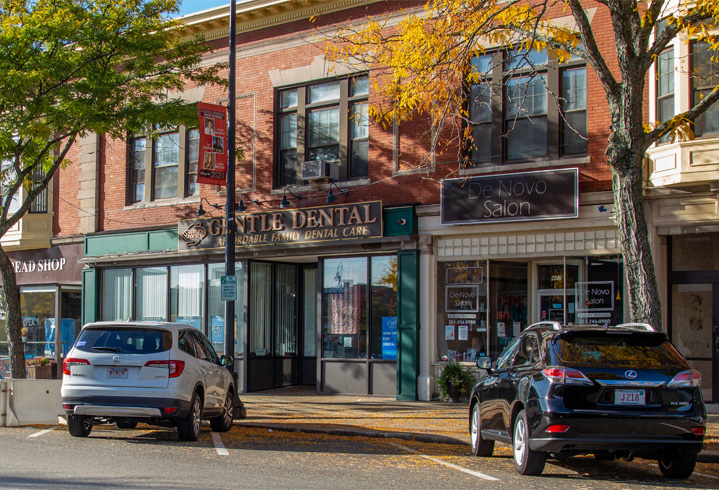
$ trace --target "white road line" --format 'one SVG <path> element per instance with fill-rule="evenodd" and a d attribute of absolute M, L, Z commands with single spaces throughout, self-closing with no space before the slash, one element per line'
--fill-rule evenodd
<path fill-rule="evenodd" d="M 693 472 L 693 475 L 696 475 L 708 478 L 715 479 L 719 479 L 719 477 L 702 473 L 696 472 L 697 471 Z"/>
<path fill-rule="evenodd" d="M 501 481 L 494 477 L 478 472 L 469 469 L 450 463 L 443 461 L 437 458 L 421 454 L 417 451 L 411 448 L 398 444 L 394 443 L 390 443 L 390 444 L 412 453 L 417 455 L 420 457 L 431 461 L 465 473 L 487 480 L 492 481 Z"/>
<path fill-rule="evenodd" d="M 225 448 L 223 443 L 219 434 L 211 431 L 211 436 L 218 455 L 223 456 L 229 456 L 229 451 Z"/>
<path fill-rule="evenodd" d="M 28 436 L 28 438 L 32 438 L 41 436 L 54 430 L 54 428 L 50 428 L 52 429 L 48 429 L 37 432 L 32 434 Z"/>

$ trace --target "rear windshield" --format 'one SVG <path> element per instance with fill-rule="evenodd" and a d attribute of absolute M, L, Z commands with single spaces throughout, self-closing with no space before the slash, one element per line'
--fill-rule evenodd
<path fill-rule="evenodd" d="M 590 334 L 584 333 L 580 335 L 562 335 L 554 342 L 554 350 L 561 361 L 567 364 L 595 367 L 632 368 L 636 369 L 647 368 L 658 368 L 683 369 L 688 366 L 681 356 L 663 335 L 628 334 Z"/>
<path fill-rule="evenodd" d="M 108 327 L 83 329 L 74 347 L 79 350 L 90 352 L 106 352 L 130 354 L 148 354 L 166 351 L 171 348 L 172 340 L 171 332 L 164 330 L 141 328 L 120 328 Z"/>

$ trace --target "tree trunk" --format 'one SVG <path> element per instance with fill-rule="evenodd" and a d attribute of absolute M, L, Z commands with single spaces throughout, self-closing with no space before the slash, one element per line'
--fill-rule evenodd
<path fill-rule="evenodd" d="M 20 379 L 26 378 L 25 356 L 24 347 L 22 340 L 22 324 L 20 294 L 16 282 L 15 270 L 9 258 L 0 245 L 0 277 L 2 277 L 3 289 L 5 295 L 7 307 L 7 328 L 11 368 L 11 374 L 13 378 Z"/>
<path fill-rule="evenodd" d="M 641 161 L 613 161 L 608 162 L 612 168 L 614 199 L 619 240 L 624 260 L 624 272 L 628 287 L 628 295 L 631 321 L 651 324 L 656 330 L 661 330 L 661 305 L 650 244 L 647 223 L 644 208 L 642 170 Z M 633 156 L 632 151 L 621 152 L 619 159 L 631 160 L 642 156 Z"/>

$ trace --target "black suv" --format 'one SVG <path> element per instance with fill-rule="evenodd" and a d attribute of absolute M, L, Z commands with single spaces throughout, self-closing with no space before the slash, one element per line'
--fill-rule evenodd
<path fill-rule="evenodd" d="M 475 385 L 470 397 L 469 422 L 473 455 L 492 456 L 495 440 L 512 444 L 517 473 L 525 475 L 538 475 L 543 471 L 547 457 L 561 459 L 580 454 L 593 454 L 599 460 L 640 457 L 657 460 L 662 474 L 668 478 L 688 478 L 694 470 L 697 454 L 701 451 L 705 432 L 706 412 L 700 389 L 701 377 L 673 346 L 665 335 L 644 324 L 625 324 L 612 327 L 582 326 L 563 326 L 556 322 L 545 322 L 529 326 L 509 344 L 493 365 L 489 357 L 480 357 L 476 366 L 488 370 L 488 375 Z"/>

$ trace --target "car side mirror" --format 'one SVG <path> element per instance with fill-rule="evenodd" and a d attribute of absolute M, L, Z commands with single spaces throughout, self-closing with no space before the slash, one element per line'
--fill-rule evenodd
<path fill-rule="evenodd" d="M 491 357 L 487 356 L 481 356 L 483 357 L 479 357 L 476 361 L 476 365 L 478 368 L 490 371 L 492 370 L 492 361 Z"/>
<path fill-rule="evenodd" d="M 233 365 L 234 361 L 233 357 L 229 355 L 221 355 L 220 358 L 220 364 L 227 367 Z"/>

